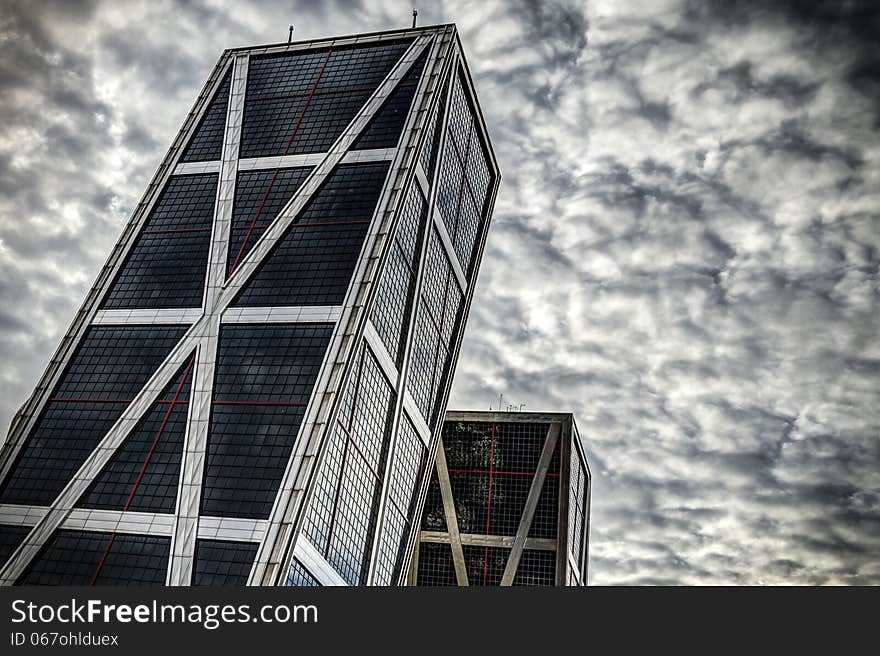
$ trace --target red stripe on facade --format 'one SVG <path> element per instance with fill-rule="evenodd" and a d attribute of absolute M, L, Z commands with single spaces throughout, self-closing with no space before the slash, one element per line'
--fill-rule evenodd
<path fill-rule="evenodd" d="M 192 368 L 196 355 L 195 351 L 191 356 L 180 382 L 177 387 L 173 398 L 165 414 L 133 484 L 127 499 L 122 509 L 122 513 L 128 510 L 161 436 Z M 90 586 L 94 585 L 99 575 L 116 535 L 115 530 L 110 536 L 108 543 L 90 581 Z"/>

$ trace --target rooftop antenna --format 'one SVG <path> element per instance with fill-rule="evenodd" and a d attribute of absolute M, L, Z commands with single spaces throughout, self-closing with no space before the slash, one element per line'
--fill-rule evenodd
<path fill-rule="evenodd" d="M 289 26 L 288 43 L 292 43 L 292 36 L 294 31 L 294 27 L 295 26 L 291 25 Z"/>
<path fill-rule="evenodd" d="M 418 13 L 417 9 L 414 8 L 412 14 L 413 20 L 412 24 L 412 28 L 416 28 L 417 19 Z"/>

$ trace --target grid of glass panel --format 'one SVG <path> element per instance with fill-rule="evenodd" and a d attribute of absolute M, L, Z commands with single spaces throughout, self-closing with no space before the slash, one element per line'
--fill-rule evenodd
<path fill-rule="evenodd" d="M 221 84 L 208 106 L 199 125 L 189 143 L 182 157 L 183 162 L 220 160 L 222 156 L 222 150 L 225 126 L 230 90 L 231 71 L 225 75 Z"/>
<path fill-rule="evenodd" d="M 376 300 L 371 316 L 371 320 L 388 352 L 400 368 L 408 324 L 407 320 L 410 316 L 418 269 L 419 246 L 421 233 L 427 217 L 427 204 L 421 192 L 416 184 L 412 184 L 400 211 L 401 215 L 395 233 L 395 238 L 379 283 Z"/>
<path fill-rule="evenodd" d="M 588 479 L 583 465 L 574 446 L 573 445 L 571 450 L 570 473 L 569 502 L 569 546 L 576 558 L 579 566 L 583 571 L 583 546 L 586 530 L 586 503 Z"/>
<path fill-rule="evenodd" d="M 463 545 L 465 567 L 467 572 L 469 585 L 477 587 L 496 586 L 500 585 L 502 576 L 510 554 L 510 549 L 502 547 L 494 547 Z"/>
<path fill-rule="evenodd" d="M 17 584 L 34 585 L 162 585 L 165 581 L 170 548 L 170 538 L 144 535 L 70 530 L 57 530 L 30 563 L 19 580 Z"/>
<path fill-rule="evenodd" d="M 328 177 L 278 243 L 259 266 L 235 301 L 235 306 L 259 306 L 338 305 L 342 303 L 359 256 L 368 226 L 379 199 L 388 169 L 388 162 L 340 165 Z M 235 258 L 230 250 L 230 267 Z"/>
<path fill-rule="evenodd" d="M 422 441 L 405 412 L 401 418 L 398 440 L 394 452 L 391 475 L 389 479 L 389 493 L 376 568 L 375 585 L 392 585 L 400 579 L 402 566 L 406 558 L 405 551 L 411 527 L 415 525 L 418 496 L 425 468 L 427 452 Z"/>
<path fill-rule="evenodd" d="M 125 440 L 77 503 L 77 507 L 143 512 L 174 513 L 186 425 L 194 356 L 189 361 L 166 387 L 159 402 L 155 403 Z"/>
<path fill-rule="evenodd" d="M 284 169 L 245 171 L 238 172 L 227 262 L 227 276 L 247 254 L 257 242 L 265 230 L 274 220 L 300 187 L 311 171 L 313 167 L 298 167 Z"/>
<path fill-rule="evenodd" d="M 242 157 L 250 157 L 325 152 L 339 136 L 404 53 L 411 41 L 398 41 L 359 45 L 349 47 L 254 57 L 250 60 L 240 153 Z"/>
<path fill-rule="evenodd" d="M 217 174 L 171 176 L 156 205 L 151 212 L 101 305 L 102 309 L 201 307 L 218 178 Z"/>
<path fill-rule="evenodd" d="M 412 103 L 413 98 L 427 58 L 427 49 L 412 66 L 395 89 L 390 94 L 374 117 L 370 121 L 364 130 L 352 145 L 351 150 L 357 150 L 387 148 L 393 148 L 397 146 L 401 134 Z"/>
<path fill-rule="evenodd" d="M 360 584 L 366 577 L 383 479 L 395 399 L 393 390 L 371 352 L 362 344 L 357 365 L 350 375 L 328 449 L 319 470 L 315 493 L 305 519 L 303 532 L 350 585 Z"/>
<path fill-rule="evenodd" d="M 33 505 L 47 505 L 51 503 L 117 420 L 134 396 L 144 385 L 186 331 L 186 326 L 94 326 L 89 328 L 66 368 L 4 482 L 0 498 L 0 502 Z"/>
<path fill-rule="evenodd" d="M 492 182 L 487 154 L 480 139 L 473 110 L 466 94 L 460 71 L 455 77 L 452 90 L 449 116 L 448 135 L 444 145 L 441 172 L 437 200 L 440 211 L 459 261 L 466 273 L 470 271 L 475 248 L 487 208 L 486 203 L 489 189 Z"/>
<path fill-rule="evenodd" d="M 293 558 L 284 583 L 285 586 L 308 587 L 317 587 L 321 585 L 318 580 L 312 576 L 299 560 Z"/>
<path fill-rule="evenodd" d="M 31 530 L 32 527 L 12 525 L 0 525 L 0 569 L 11 555 L 24 540 Z"/>
<path fill-rule="evenodd" d="M 196 586 L 242 586 L 246 584 L 253 563 L 258 549 L 258 544 L 253 543 L 213 540 L 197 540 L 196 545 L 192 583 Z"/>
<path fill-rule="evenodd" d="M 555 586 L 556 562 L 556 551 L 524 549 L 521 556 L 519 566 L 512 582 L 512 586 Z"/>
<path fill-rule="evenodd" d="M 333 324 L 235 324 L 221 326 L 203 485 L 201 511 L 204 515 L 241 517 L 261 519 L 268 518 L 332 332 Z"/>
<path fill-rule="evenodd" d="M 452 556 L 451 545 L 444 543 L 421 542 L 419 545 L 417 579 L 417 585 L 437 587 L 442 586 L 456 586 L 457 584 Z"/>
<path fill-rule="evenodd" d="M 431 229 L 427 257 L 414 330 L 411 361 L 407 377 L 407 386 L 429 426 L 435 426 L 440 410 L 441 398 L 449 372 L 449 350 L 452 344 L 454 329 L 458 326 L 463 302 L 463 295 L 436 229 Z"/>
<path fill-rule="evenodd" d="M 435 106 L 428 124 L 429 133 L 419 156 L 419 160 L 429 182 L 432 181 L 433 174 L 439 149 L 440 139 L 442 135 L 443 119 L 445 115 L 446 100 L 448 85 L 446 81 L 441 92 L 439 101 Z"/>
<path fill-rule="evenodd" d="M 448 531 L 439 482 L 435 469 L 432 469 L 432 475 L 429 482 L 422 514 L 422 522 L 421 526 L 422 530 L 435 531 L 439 531 L 443 532 Z"/>

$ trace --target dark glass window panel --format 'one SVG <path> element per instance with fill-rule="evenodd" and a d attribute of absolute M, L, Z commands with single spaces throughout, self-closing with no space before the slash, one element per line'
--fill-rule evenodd
<path fill-rule="evenodd" d="M 467 470 L 488 470 L 493 450 L 492 438 L 493 432 L 491 423 L 476 422 L 450 422 L 444 422 L 442 433 L 448 468 L 452 470 L 458 469 Z"/>
<path fill-rule="evenodd" d="M 474 130 L 471 135 L 471 142 L 468 152 L 468 159 L 466 169 L 466 175 L 468 183 L 468 187 L 477 208 L 481 214 L 491 182 L 491 175 L 488 163 L 488 158 L 481 143 L 478 131 Z"/>
<path fill-rule="evenodd" d="M 369 350 L 362 345 L 358 366 L 351 372 L 329 450 L 321 464 L 316 493 L 306 516 L 304 532 L 345 580 L 352 585 L 362 583 L 369 561 L 390 435 L 390 424 L 395 398 L 393 390 Z"/>
<path fill-rule="evenodd" d="M 337 49 L 328 54 L 327 50 L 252 58 L 245 106 L 241 157 L 253 157 L 326 151 L 351 121 L 406 49 L 408 43 L 373 44 Z"/>
<path fill-rule="evenodd" d="M 459 530 L 463 533 L 487 534 L 487 519 L 489 515 L 489 473 L 473 473 L 450 470 L 450 481 L 456 509 L 456 514 L 459 525 Z M 492 510 L 497 512 L 496 507 Z"/>
<path fill-rule="evenodd" d="M 4 503 L 35 505 L 50 505 L 125 409 L 125 404 L 76 402 L 48 402 L 35 428 L 6 479 L 0 499 Z"/>
<path fill-rule="evenodd" d="M 226 118 L 230 89 L 231 72 L 227 73 L 205 112 L 199 125 L 189 143 L 183 155 L 182 162 L 219 160 L 222 156 L 222 150 Z"/>
<path fill-rule="evenodd" d="M 175 308 L 200 307 L 202 303 L 211 231 L 207 229 L 202 231 L 175 233 L 144 233 L 139 236 L 130 254 L 104 299 L 101 309 L 158 308 Z"/>
<path fill-rule="evenodd" d="M 321 586 L 319 582 L 304 566 L 300 561 L 294 558 L 291 563 L 284 585 L 286 586 L 307 587 L 314 587 Z"/>
<path fill-rule="evenodd" d="M 231 405 L 214 403 L 212 411 L 202 494 L 201 511 L 202 515 L 264 519 L 268 518 L 290 456 L 306 408 L 299 406 Z"/>
<path fill-rule="evenodd" d="M 588 481 L 586 472 L 574 446 L 572 446 L 570 467 L 569 512 L 569 548 L 576 557 L 582 571 L 584 567 L 583 557 L 584 549 L 584 542 L 586 538 L 586 512 L 587 490 Z"/>
<path fill-rule="evenodd" d="M 445 408 L 444 403 L 445 402 L 444 395 L 452 372 L 451 367 L 451 352 L 446 349 L 445 345 L 441 343 L 438 348 L 435 375 L 432 387 L 431 397 L 432 401 L 432 410 L 428 420 L 429 427 L 432 431 L 439 421 L 442 421 L 442 415 Z"/>
<path fill-rule="evenodd" d="M 101 307 L 105 309 L 201 307 L 217 185 L 217 174 L 206 174 L 171 177 L 104 299 Z"/>
<path fill-rule="evenodd" d="M 481 223 L 480 212 L 474 204 L 469 193 L 463 193 L 459 209 L 459 213 L 454 242 L 454 248 L 459 262 L 465 273 L 469 271 Z"/>
<path fill-rule="evenodd" d="M 439 332 L 427 312 L 424 303 L 420 303 L 415 326 L 410 364 L 407 380 L 407 386 L 424 418 L 429 418 L 432 401 L 433 378 L 436 361 Z"/>
<path fill-rule="evenodd" d="M 404 414 L 401 418 L 397 443 L 394 452 L 391 475 L 389 479 L 389 502 L 386 507 L 384 528 L 377 560 L 377 570 L 376 583 L 380 585 L 389 585 L 399 580 L 403 563 L 406 558 L 406 549 L 411 527 L 415 525 L 418 494 L 424 474 L 426 455 L 426 450 L 422 441 L 409 419 Z"/>
<path fill-rule="evenodd" d="M 367 230 L 367 223 L 330 226 L 291 226 L 276 248 L 259 267 L 236 300 L 233 306 L 318 306 L 342 304 L 358 259 Z"/>
<path fill-rule="evenodd" d="M 510 552 L 508 548 L 475 546 L 464 545 L 463 549 L 469 584 L 471 586 L 499 586 Z"/>
<path fill-rule="evenodd" d="M 481 531 L 496 535 L 515 535 L 522 517 L 529 491 L 534 477 L 526 474 L 518 475 L 493 473 L 491 491 L 491 508 L 487 507 L 488 531 Z"/>
<path fill-rule="evenodd" d="M 340 477 L 348 451 L 347 437 L 344 430 L 337 424 L 334 428 L 319 468 L 310 506 L 305 518 L 303 532 L 322 553 L 326 553 L 334 512 L 334 507 L 337 502 L 337 491 L 340 486 Z"/>
<path fill-rule="evenodd" d="M 150 231 L 201 228 L 211 229 L 218 179 L 218 175 L 214 173 L 206 174 L 171 176 L 160 197 L 145 223 L 144 230 Z"/>
<path fill-rule="evenodd" d="M 419 546 L 417 580 L 417 586 L 453 586 L 457 585 L 450 544 L 422 542 Z"/>
<path fill-rule="evenodd" d="M 245 586 L 258 548 L 258 544 L 252 543 L 212 540 L 196 540 L 196 546 L 192 584 L 196 586 Z"/>
<path fill-rule="evenodd" d="M 24 540 L 33 527 L 10 525 L 0 525 L 0 569 L 4 565 L 6 561 Z"/>
<path fill-rule="evenodd" d="M 549 429 L 549 425 L 545 423 L 522 423 L 502 422 L 494 424 L 494 436 L 495 442 L 493 463 L 496 470 L 532 473 L 536 471 Z M 558 460 L 557 467 L 554 473 L 558 473 Z"/>
<path fill-rule="evenodd" d="M 298 115 L 288 131 L 288 136 L 295 128 L 295 136 L 286 151 L 288 155 L 327 152 L 370 97 L 371 91 L 334 92 L 317 93 L 312 96 L 301 116 Z"/>
<path fill-rule="evenodd" d="M 451 97 L 450 123 L 449 130 L 453 144 L 463 159 L 468 146 L 468 142 L 474 119 L 469 105 L 460 75 L 455 76 Z"/>
<path fill-rule="evenodd" d="M 227 272 L 231 272 L 233 265 L 242 260 L 257 242 L 265 230 L 275 219 L 301 186 L 311 171 L 312 167 L 296 167 L 298 168 L 238 172 L 230 238 Z"/>
<path fill-rule="evenodd" d="M 163 392 L 162 398 L 176 400 L 155 403 L 123 443 L 77 503 L 76 507 L 163 513 L 174 513 L 187 417 L 187 405 L 193 377 L 192 366 L 185 365 Z"/>
<path fill-rule="evenodd" d="M 421 527 L 423 530 L 444 532 L 448 530 L 445 515 L 439 483 L 436 470 L 432 470 L 432 474 L 427 491 L 422 517 L 422 523 Z"/>
<path fill-rule="evenodd" d="M 186 331 L 185 326 L 94 326 L 87 330 L 80 345 L 61 377 L 35 426 L 4 483 L 0 498 L 1 502 L 34 505 L 47 505 L 51 503 L 124 411 L 129 401 L 136 395 Z"/>
<path fill-rule="evenodd" d="M 420 240 L 419 233 L 426 217 L 426 204 L 422 195 L 416 185 L 412 185 L 401 211 L 401 216 L 395 232 L 395 237 L 388 260 L 382 273 L 371 318 L 382 341 L 392 358 L 400 367 L 415 287 L 418 266 L 417 261 L 417 247 Z"/>
<path fill-rule="evenodd" d="M 402 514 L 386 509 L 382 531 L 379 543 L 373 584 L 377 586 L 389 586 L 397 584 L 397 577 L 399 573 L 398 562 L 402 562 L 402 552 L 408 533 L 409 524 Z"/>
<path fill-rule="evenodd" d="M 534 550 L 524 549 L 522 553 L 518 568 L 512 583 L 513 586 L 553 586 L 555 583 L 556 551 Z"/>
<path fill-rule="evenodd" d="M 556 539 L 557 535 L 559 494 L 559 475 L 549 475 L 545 478 L 529 531 L 529 537 L 539 538 Z"/>
<path fill-rule="evenodd" d="M 329 59 L 317 88 L 318 93 L 323 91 L 368 87 L 371 93 L 380 84 L 407 49 L 412 40 L 400 40 L 336 48 Z"/>
<path fill-rule="evenodd" d="M 254 102 L 246 101 L 244 112 L 240 158 L 247 158 L 291 154 L 292 141 L 291 137 L 299 122 L 308 99 L 304 96 L 288 97 L 269 97 Z"/>
<path fill-rule="evenodd" d="M 296 305 L 338 305 L 343 301 L 386 176 L 388 163 L 340 165 L 328 177 L 269 255 L 260 265 L 235 302 L 239 306 Z M 230 250 L 230 267 L 235 257 Z"/>
<path fill-rule="evenodd" d="M 414 287 L 415 274 L 396 247 L 392 247 L 388 260 L 382 272 L 372 313 L 371 320 L 388 353 L 399 367 L 401 363 L 405 338 L 405 328 L 411 294 Z"/>
<path fill-rule="evenodd" d="M 76 398 L 130 400 L 135 396 L 185 333 L 188 327 L 168 325 L 154 326 L 93 326 L 88 328 L 79 346 L 52 393 L 52 398 Z"/>
<path fill-rule="evenodd" d="M 28 585 L 88 585 L 94 580 L 95 585 L 137 586 L 142 585 L 161 585 L 165 584 L 170 547 L 170 538 L 152 536 L 70 530 L 57 530 L 27 568 L 18 583 Z"/>
<path fill-rule="evenodd" d="M 246 98 L 249 102 L 259 100 L 266 96 L 295 95 L 306 94 L 310 90 L 327 54 L 326 50 L 316 50 L 293 53 L 250 57 Z"/>
<path fill-rule="evenodd" d="M 456 153 L 447 140 L 438 181 L 437 205 L 450 238 L 454 240 L 456 221 L 463 180 L 463 172 L 462 165 Z"/>
<path fill-rule="evenodd" d="M 310 200 L 297 218 L 297 223 L 319 223 L 364 220 L 369 221 L 373 216 L 385 182 L 389 166 L 389 162 L 372 162 L 357 164 L 343 164 L 336 167 L 330 174 Z"/>
<path fill-rule="evenodd" d="M 221 328 L 210 431 L 208 442 L 201 513 L 208 515 L 261 518 L 268 518 L 333 329 L 331 324 L 262 324 L 258 325 L 226 325 Z"/>
<path fill-rule="evenodd" d="M 436 328 L 440 327 L 444 313 L 447 288 L 450 282 L 451 266 L 439 236 L 436 229 L 432 229 L 428 246 L 427 260 L 421 292 L 424 304 Z"/>
<path fill-rule="evenodd" d="M 411 107 L 413 97 L 422 73 L 427 56 L 426 50 L 413 65 L 376 114 L 352 146 L 352 150 L 358 150 L 378 148 L 392 148 L 396 147 Z"/>
<path fill-rule="evenodd" d="M 412 347 L 412 364 L 408 376 L 407 385 L 430 428 L 436 424 L 442 409 L 445 386 L 451 372 L 450 349 L 458 322 L 463 297 L 442 243 L 436 231 L 432 231 L 428 247 L 428 252 Z"/>
<path fill-rule="evenodd" d="M 221 327 L 214 391 L 214 401 L 289 403 L 306 404 L 310 396 L 333 329 L 332 324 L 226 324 Z"/>
<path fill-rule="evenodd" d="M 420 153 L 420 162 L 429 182 L 431 182 L 440 145 L 446 104 L 447 86 L 444 86 L 441 92 L 440 99 L 435 107 L 430 121 L 428 125 L 430 130 Z"/>

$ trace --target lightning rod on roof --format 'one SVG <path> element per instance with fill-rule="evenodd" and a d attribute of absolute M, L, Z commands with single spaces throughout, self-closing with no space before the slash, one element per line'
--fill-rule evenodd
<path fill-rule="evenodd" d="M 412 14 L 413 21 L 412 24 L 412 28 L 415 28 L 416 26 L 418 13 L 417 9 L 414 8 Z"/>
<path fill-rule="evenodd" d="M 288 39 L 288 43 L 292 43 L 292 37 L 294 30 L 294 26 L 290 24 L 289 28 Z"/>

